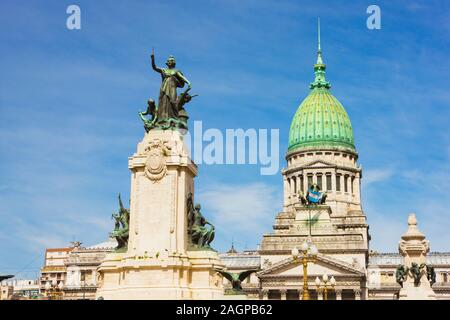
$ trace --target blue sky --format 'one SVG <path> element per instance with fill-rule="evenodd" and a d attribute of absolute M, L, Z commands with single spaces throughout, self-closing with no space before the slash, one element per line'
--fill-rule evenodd
<path fill-rule="evenodd" d="M 316 18 L 321 17 L 323 55 L 333 93 L 345 107 L 351 119 L 363 174 L 362 200 L 372 236 L 371 249 L 395 252 L 409 212 L 417 213 L 420 229 L 427 235 L 433 251 L 450 251 L 450 138 L 448 129 L 450 116 L 449 63 L 450 5 L 444 1 L 358 1 L 351 4 L 347 1 L 198 1 L 4 1 L 0 2 L 0 202 L 0 273 L 11 273 L 33 278 L 43 262 L 45 248 L 63 246 L 76 239 L 88 245 L 104 241 L 113 224 L 109 217 L 117 208 L 117 193 L 128 199 L 130 182 L 127 160 L 145 133 L 136 111 L 144 109 L 146 99 L 157 96 L 160 80 L 151 70 L 148 57 L 154 46 L 158 64 L 162 65 L 169 54 L 175 55 L 178 66 L 192 82 L 194 92 L 201 95 L 189 106 L 191 120 L 203 120 L 203 128 L 253 128 L 280 129 L 280 162 L 283 166 L 290 122 L 298 106 L 308 93 L 316 56 Z M 270 231 L 275 216 L 282 206 L 282 175 L 262 176 L 258 165 L 200 165 L 196 186 L 196 200 L 202 203 L 204 213 L 216 225 L 217 237 L 213 244 L 220 251 L 228 249 L 233 237 L 238 250 L 255 248 L 264 233 Z M 66 27 L 66 7 L 74 3 L 81 7 L 82 29 L 70 31 Z M 368 30 L 366 9 L 372 3 L 381 7 L 382 30 Z"/>

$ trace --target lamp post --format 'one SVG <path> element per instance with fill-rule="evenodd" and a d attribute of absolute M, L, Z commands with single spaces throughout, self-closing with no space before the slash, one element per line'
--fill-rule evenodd
<path fill-rule="evenodd" d="M 302 300 L 310 300 L 308 289 L 308 275 L 307 270 L 308 262 L 315 262 L 318 252 L 317 248 L 312 242 L 309 237 L 308 240 L 302 243 L 300 248 L 300 252 L 295 246 L 292 250 L 292 255 L 295 261 L 300 260 L 303 266 L 303 289 Z"/>
<path fill-rule="evenodd" d="M 329 279 L 327 274 L 323 274 L 322 279 L 323 283 L 321 283 L 321 281 L 319 277 L 316 277 L 315 282 L 318 292 L 321 288 L 321 284 L 323 286 L 323 290 L 324 296 L 323 295 L 324 300 L 328 300 L 328 286 L 331 286 L 331 289 L 333 289 L 336 283 L 336 281 L 334 277 L 332 275 L 331 279 Z"/>

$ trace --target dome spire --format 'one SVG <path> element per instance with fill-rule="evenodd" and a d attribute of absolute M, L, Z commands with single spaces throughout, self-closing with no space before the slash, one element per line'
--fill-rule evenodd
<path fill-rule="evenodd" d="M 326 81 L 325 76 L 326 65 L 323 63 L 322 56 L 321 46 L 320 35 L 320 17 L 318 17 L 318 42 L 317 61 L 314 67 L 315 74 L 315 78 L 314 82 L 310 84 L 310 89 L 320 88 L 324 88 L 328 89 L 331 87 L 330 83 Z"/>
<path fill-rule="evenodd" d="M 323 64 L 321 53 L 321 49 L 320 36 L 320 17 L 318 17 L 318 56 L 316 65 L 317 64 Z"/>

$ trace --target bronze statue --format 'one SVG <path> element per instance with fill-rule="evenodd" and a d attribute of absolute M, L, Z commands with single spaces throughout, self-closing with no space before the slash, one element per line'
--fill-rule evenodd
<path fill-rule="evenodd" d="M 430 283 L 430 285 L 433 285 L 436 281 L 436 274 L 433 266 L 429 265 L 426 265 L 427 278 Z"/>
<path fill-rule="evenodd" d="M 201 249 L 202 248 L 207 249 L 211 249 L 210 244 L 213 240 L 215 235 L 215 228 L 212 224 L 207 221 L 201 213 L 201 208 L 200 204 L 193 205 L 192 192 L 188 196 L 187 202 L 188 214 L 187 218 L 188 222 L 188 234 L 191 246 L 195 248 Z M 206 227 L 206 225 L 212 226 L 210 228 Z"/>
<path fill-rule="evenodd" d="M 154 100 L 150 98 L 147 102 L 147 110 L 144 112 L 139 112 L 141 119 L 144 123 L 144 127 L 147 133 L 152 127 L 153 127 L 157 119 L 156 112 L 156 105 Z M 150 115 L 151 117 L 150 119 L 146 119 L 144 116 L 146 115 Z"/>
<path fill-rule="evenodd" d="M 232 287 L 232 293 L 235 294 L 239 294 L 243 292 L 242 283 L 245 279 L 253 273 L 259 271 L 258 269 L 254 269 L 250 270 L 244 271 L 240 273 L 234 273 L 228 272 L 221 270 L 216 270 L 216 271 L 224 276 L 231 283 Z"/>
<path fill-rule="evenodd" d="M 311 184 L 306 193 L 306 195 L 301 191 L 298 192 L 298 196 L 300 203 L 304 206 L 321 205 L 325 204 L 327 196 L 327 192 L 322 192 L 320 191 L 320 187 L 316 184 Z"/>
<path fill-rule="evenodd" d="M 129 231 L 129 226 L 130 214 L 129 209 L 126 209 L 123 205 L 120 194 L 119 195 L 119 210 L 118 214 L 112 214 L 112 217 L 115 221 L 115 226 L 114 231 L 109 235 L 117 240 L 118 245 L 115 249 L 116 252 L 122 252 L 126 251 L 128 245 Z"/>
<path fill-rule="evenodd" d="M 197 95 L 192 96 L 188 93 L 191 89 L 191 85 L 189 81 L 178 68 L 176 70 L 176 59 L 170 55 L 166 62 L 167 68 L 161 68 L 157 67 L 155 61 L 154 50 L 152 50 L 151 58 L 151 62 L 153 70 L 160 73 L 162 81 L 157 106 L 152 98 L 148 100 L 148 104 L 147 111 L 138 113 L 144 123 L 144 127 L 147 132 L 154 128 L 166 129 L 173 128 L 187 129 L 187 122 L 188 116 L 183 106 L 192 100 L 191 99 Z M 187 89 L 181 94 L 177 96 L 177 88 L 183 88 L 187 83 Z M 151 115 L 151 119 L 146 119 L 144 115 Z"/>
<path fill-rule="evenodd" d="M 413 262 L 411 265 L 411 267 L 409 270 L 411 273 L 413 277 L 415 286 L 419 286 L 421 277 L 422 275 L 422 270 L 425 265 L 426 264 L 421 264 L 420 267 L 417 263 Z"/>
<path fill-rule="evenodd" d="M 395 278 L 396 276 L 396 281 L 402 288 L 403 286 L 403 282 L 406 281 L 407 276 L 408 272 L 408 268 L 403 265 L 399 265 L 396 269 Z"/>

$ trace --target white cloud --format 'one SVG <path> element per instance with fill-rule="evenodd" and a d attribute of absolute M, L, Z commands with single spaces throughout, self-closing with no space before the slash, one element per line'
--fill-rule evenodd
<path fill-rule="evenodd" d="M 256 244 L 261 240 L 262 233 L 270 231 L 276 214 L 280 211 L 282 204 L 280 198 L 280 194 L 281 186 L 274 186 L 261 183 L 251 183 L 247 184 L 210 184 L 207 190 L 199 191 L 196 200 L 201 203 L 207 217 L 215 223 L 219 239 L 225 242 L 233 238 L 239 242 L 244 243 L 251 241 L 251 248 L 255 248 Z"/>
<path fill-rule="evenodd" d="M 364 188 L 372 184 L 382 181 L 386 180 L 393 176 L 394 172 L 392 169 L 388 168 L 382 168 L 380 169 L 369 169 L 364 171 L 363 176 L 362 183 L 364 184 Z"/>

